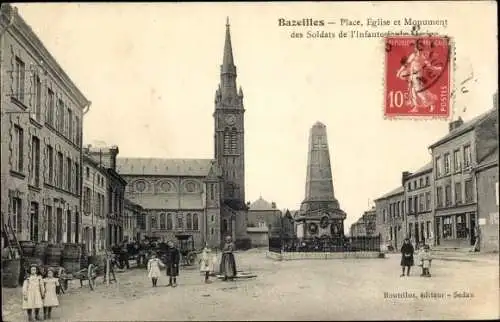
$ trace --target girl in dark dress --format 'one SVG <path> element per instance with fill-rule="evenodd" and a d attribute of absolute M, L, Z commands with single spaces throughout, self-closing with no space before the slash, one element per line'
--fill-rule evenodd
<path fill-rule="evenodd" d="M 179 250 L 175 247 L 173 241 L 168 241 L 167 246 L 168 246 L 164 254 L 164 262 L 166 266 L 166 273 L 169 278 L 169 282 L 167 286 L 177 287 L 176 277 L 179 275 L 179 270 L 180 254 Z"/>
<path fill-rule="evenodd" d="M 412 244 L 411 243 L 409 238 L 406 238 L 403 243 L 403 244 L 401 248 L 401 253 L 402 257 L 401 260 L 402 274 L 399 276 L 404 277 L 405 275 L 405 266 L 407 270 L 406 276 L 410 276 L 410 269 L 414 264 L 414 248 Z"/>
<path fill-rule="evenodd" d="M 237 272 L 236 267 L 235 260 L 233 252 L 235 248 L 235 246 L 232 240 L 231 236 L 227 236 L 226 241 L 222 250 L 222 257 L 220 267 L 220 274 L 224 276 L 223 280 L 226 281 L 229 279 L 231 280 L 235 277 Z"/>

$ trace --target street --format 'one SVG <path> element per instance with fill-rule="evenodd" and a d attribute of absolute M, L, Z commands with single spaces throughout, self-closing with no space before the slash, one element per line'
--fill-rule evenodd
<path fill-rule="evenodd" d="M 157 288 L 152 288 L 144 269 L 133 269 L 117 275 L 119 282 L 108 287 L 99 278 L 97 290 L 91 292 L 87 285 L 80 289 L 76 281 L 67 294 L 60 297 L 61 306 L 53 311 L 53 320 L 77 321 L 108 320 L 134 321 L 141 320 L 354 320 L 423 319 L 486 319 L 499 317 L 498 265 L 493 262 L 472 262 L 434 261 L 431 270 L 432 278 L 422 278 L 417 266 L 410 277 L 400 277 L 399 254 L 393 254 L 384 259 L 369 259 L 274 261 L 265 258 L 265 250 L 251 250 L 235 254 L 239 269 L 257 274 L 257 278 L 237 280 L 232 282 L 215 281 L 211 284 L 203 284 L 203 278 L 196 268 L 182 270 L 178 288 L 165 287 L 168 278 L 162 277 Z M 21 288 L 13 289 L 3 289 L 3 321 L 19 321 L 25 318 L 21 309 Z M 423 292 L 427 292 L 427 298 L 421 298 Z M 415 294 L 416 298 L 411 298 L 411 293 Z"/>

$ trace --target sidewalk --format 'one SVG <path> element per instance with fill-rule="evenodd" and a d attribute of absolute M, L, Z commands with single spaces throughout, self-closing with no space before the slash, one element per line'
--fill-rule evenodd
<path fill-rule="evenodd" d="M 479 262 L 491 264 L 500 264 L 499 253 L 487 253 L 475 252 L 453 251 L 448 251 L 439 250 L 435 251 L 432 251 L 432 256 L 434 260 L 443 261 L 469 262 Z M 396 252 L 390 252 L 385 255 L 395 256 L 399 256 L 400 254 Z"/>

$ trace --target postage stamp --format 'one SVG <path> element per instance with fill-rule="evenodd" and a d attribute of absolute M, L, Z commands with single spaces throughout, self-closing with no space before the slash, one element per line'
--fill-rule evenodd
<path fill-rule="evenodd" d="M 384 116 L 389 117 L 431 117 L 448 118 L 450 114 L 451 86 L 450 82 L 451 62 L 451 43 L 448 37 L 442 36 L 422 36 L 386 37 L 385 42 L 385 97 Z"/>

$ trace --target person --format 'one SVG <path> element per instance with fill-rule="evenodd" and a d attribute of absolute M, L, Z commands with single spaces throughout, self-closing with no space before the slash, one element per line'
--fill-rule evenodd
<path fill-rule="evenodd" d="M 402 254 L 401 262 L 402 272 L 401 277 L 405 276 L 405 267 L 406 269 L 406 275 L 410 277 L 410 269 L 414 264 L 414 248 L 409 238 L 405 238 L 405 239 L 401 248 L 401 256 Z"/>
<path fill-rule="evenodd" d="M 157 282 L 160 275 L 160 268 L 165 266 L 159 258 L 158 259 L 156 253 L 153 253 L 147 264 L 148 272 L 148 276 L 151 280 L 152 282 L 152 286 L 155 287 L 157 286 Z"/>
<path fill-rule="evenodd" d="M 419 255 L 420 266 L 422 267 L 422 272 L 421 276 L 424 277 L 431 277 L 430 270 L 429 272 L 430 269 L 432 258 L 429 245 L 424 245 L 422 250 Z"/>
<path fill-rule="evenodd" d="M 125 268 L 128 269 L 130 268 L 129 263 L 129 256 L 126 242 L 124 241 L 121 246 L 119 250 L 119 256 L 120 268 L 123 269 Z"/>
<path fill-rule="evenodd" d="M 231 236 L 227 236 L 222 251 L 222 255 L 220 267 L 220 272 L 223 277 L 223 281 L 232 280 L 236 275 L 236 267 L 235 260 L 233 252 L 235 248 L 234 244 L 232 240 Z"/>
<path fill-rule="evenodd" d="M 35 319 L 40 321 L 40 310 L 44 305 L 43 300 L 43 296 L 45 292 L 44 284 L 41 276 L 40 275 L 40 268 L 36 265 L 31 265 L 29 270 L 29 274 L 26 278 L 23 283 L 22 293 L 23 297 L 22 305 L 22 309 L 27 311 L 29 321 L 33 321 L 32 315 L 33 309 L 35 312 Z"/>
<path fill-rule="evenodd" d="M 179 274 L 179 270 L 180 254 L 179 250 L 177 249 L 172 241 L 167 241 L 167 248 L 165 251 L 164 256 L 165 260 L 164 260 L 166 267 L 166 273 L 169 278 L 169 282 L 167 286 L 177 287 L 177 281 L 176 279 Z"/>
<path fill-rule="evenodd" d="M 211 255 L 211 250 L 208 245 L 209 244 L 206 244 L 202 252 L 200 260 L 200 272 L 204 273 L 205 279 L 205 283 L 210 283 L 209 276 L 212 271 L 213 271 L 213 267 L 212 262 L 213 264 L 213 258 Z"/>
<path fill-rule="evenodd" d="M 43 279 L 45 291 L 43 298 L 44 314 L 44 319 L 51 319 L 52 308 L 59 306 L 59 303 L 56 290 L 59 285 L 59 279 L 54 277 L 54 272 L 50 267 L 47 271 L 47 276 Z"/>

